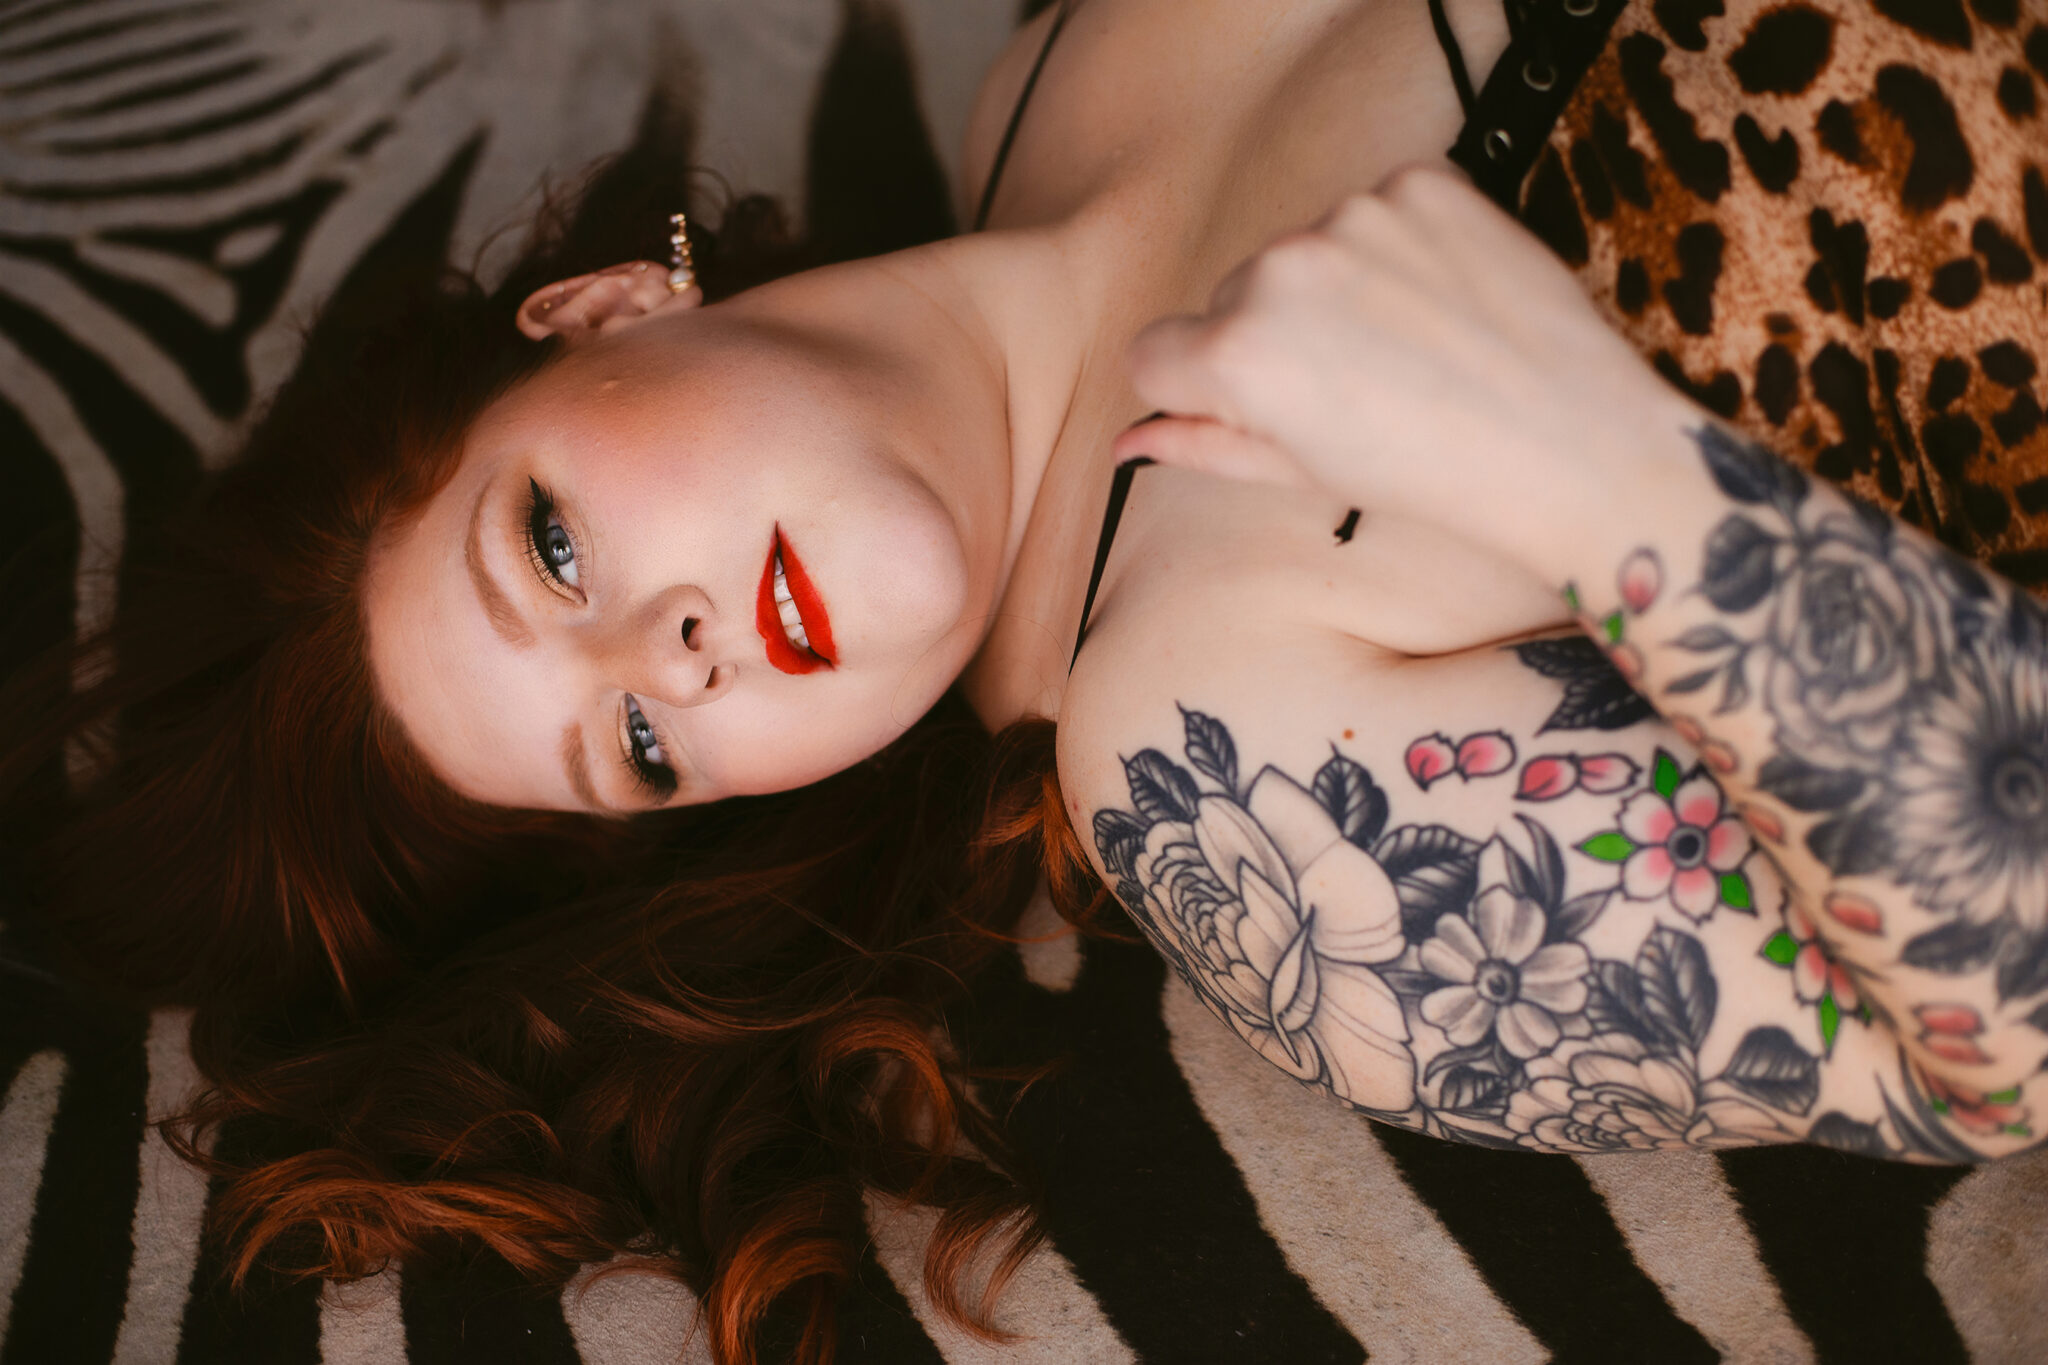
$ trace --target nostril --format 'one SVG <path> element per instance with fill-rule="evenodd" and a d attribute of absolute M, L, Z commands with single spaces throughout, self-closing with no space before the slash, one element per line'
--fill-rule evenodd
<path fill-rule="evenodd" d="M 681 628 L 682 639 L 686 646 L 694 647 L 693 636 L 700 624 L 700 619 L 695 617 L 686 617 Z"/>
<path fill-rule="evenodd" d="M 705 684 L 706 690 L 714 689 L 718 684 L 720 676 L 720 669 L 714 666 L 707 674 L 707 680 Z"/>

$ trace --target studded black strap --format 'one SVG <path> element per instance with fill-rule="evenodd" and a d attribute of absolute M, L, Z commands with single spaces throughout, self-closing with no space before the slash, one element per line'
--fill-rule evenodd
<path fill-rule="evenodd" d="M 1576 85 L 1604 49 L 1610 29 L 1630 0 L 1509 0 L 1511 41 L 1468 110 L 1466 122 L 1448 154 L 1492 200 L 1511 212 L 1517 211 L 1520 188 Z M 1454 81 L 1462 68 L 1462 60 L 1454 62 Z M 1455 50 L 1455 39 L 1446 49 L 1448 55 Z"/>

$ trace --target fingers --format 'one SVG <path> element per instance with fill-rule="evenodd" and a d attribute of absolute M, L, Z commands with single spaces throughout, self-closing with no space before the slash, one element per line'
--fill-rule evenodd
<path fill-rule="evenodd" d="M 1214 421 L 1184 417 L 1166 417 L 1149 420 L 1124 433 L 1114 444 L 1114 453 L 1120 461 L 1145 455 L 1164 465 L 1193 470 L 1228 479 L 1308 489 L 1313 484 L 1295 460 L 1278 445 Z"/>
<path fill-rule="evenodd" d="M 1132 384 L 1139 397 L 1152 409 L 1189 416 L 1229 420 L 1232 415 L 1209 351 L 1217 325 L 1210 319 L 1181 316 L 1161 319 L 1142 330 L 1130 346 L 1129 363 Z"/>
<path fill-rule="evenodd" d="M 1397 282 L 1408 289 L 1422 291 L 1441 301 L 1465 297 L 1468 288 L 1466 278 L 1448 248 L 1455 244 L 1444 236 L 1444 226 L 1417 216 L 1404 205 L 1377 192 L 1353 195 L 1341 202 L 1316 225 L 1313 236 L 1344 251 L 1362 284 L 1383 289 Z"/>
<path fill-rule="evenodd" d="M 1584 292 L 1556 255 L 1525 226 L 1474 186 L 1463 174 L 1439 165 L 1419 162 L 1396 167 L 1365 198 L 1385 204 L 1389 212 L 1402 218 L 1420 238 L 1437 244 L 1438 249 L 1466 265 L 1461 272 L 1507 268 L 1524 288 L 1560 289 L 1575 297 Z M 1335 216 L 1341 218 L 1349 204 L 1339 207 Z"/>

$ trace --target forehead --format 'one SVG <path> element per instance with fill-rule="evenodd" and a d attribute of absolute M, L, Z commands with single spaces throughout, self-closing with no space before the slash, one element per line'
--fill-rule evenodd
<path fill-rule="evenodd" d="M 568 708 L 547 690 L 545 663 L 507 640 L 490 624 L 471 582 L 466 549 L 479 486 L 457 476 L 412 517 L 386 527 L 375 539 L 366 569 L 362 604 L 371 675 L 381 701 L 432 768 L 459 793 L 500 805 L 559 807 L 567 802 L 561 777 L 542 762 L 554 745 L 535 743 L 535 736 L 560 734 Z"/>

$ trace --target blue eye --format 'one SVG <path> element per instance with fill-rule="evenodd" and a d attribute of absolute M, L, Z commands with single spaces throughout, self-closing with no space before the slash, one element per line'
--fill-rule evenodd
<path fill-rule="evenodd" d="M 554 500 L 536 481 L 529 478 L 528 534 L 531 554 L 537 569 L 545 577 L 568 587 L 579 587 L 579 574 L 574 543 L 557 516 Z"/>
<path fill-rule="evenodd" d="M 628 716 L 628 731 L 634 746 L 641 756 L 653 762 L 660 763 L 663 757 L 657 737 L 651 724 L 640 711 L 635 700 L 629 696 L 627 700 Z"/>
<path fill-rule="evenodd" d="M 626 727 L 630 752 L 628 763 L 642 787 L 667 795 L 675 790 L 677 780 L 673 769 L 668 766 L 656 732 L 639 708 L 636 699 L 629 694 L 625 697 Z"/>

